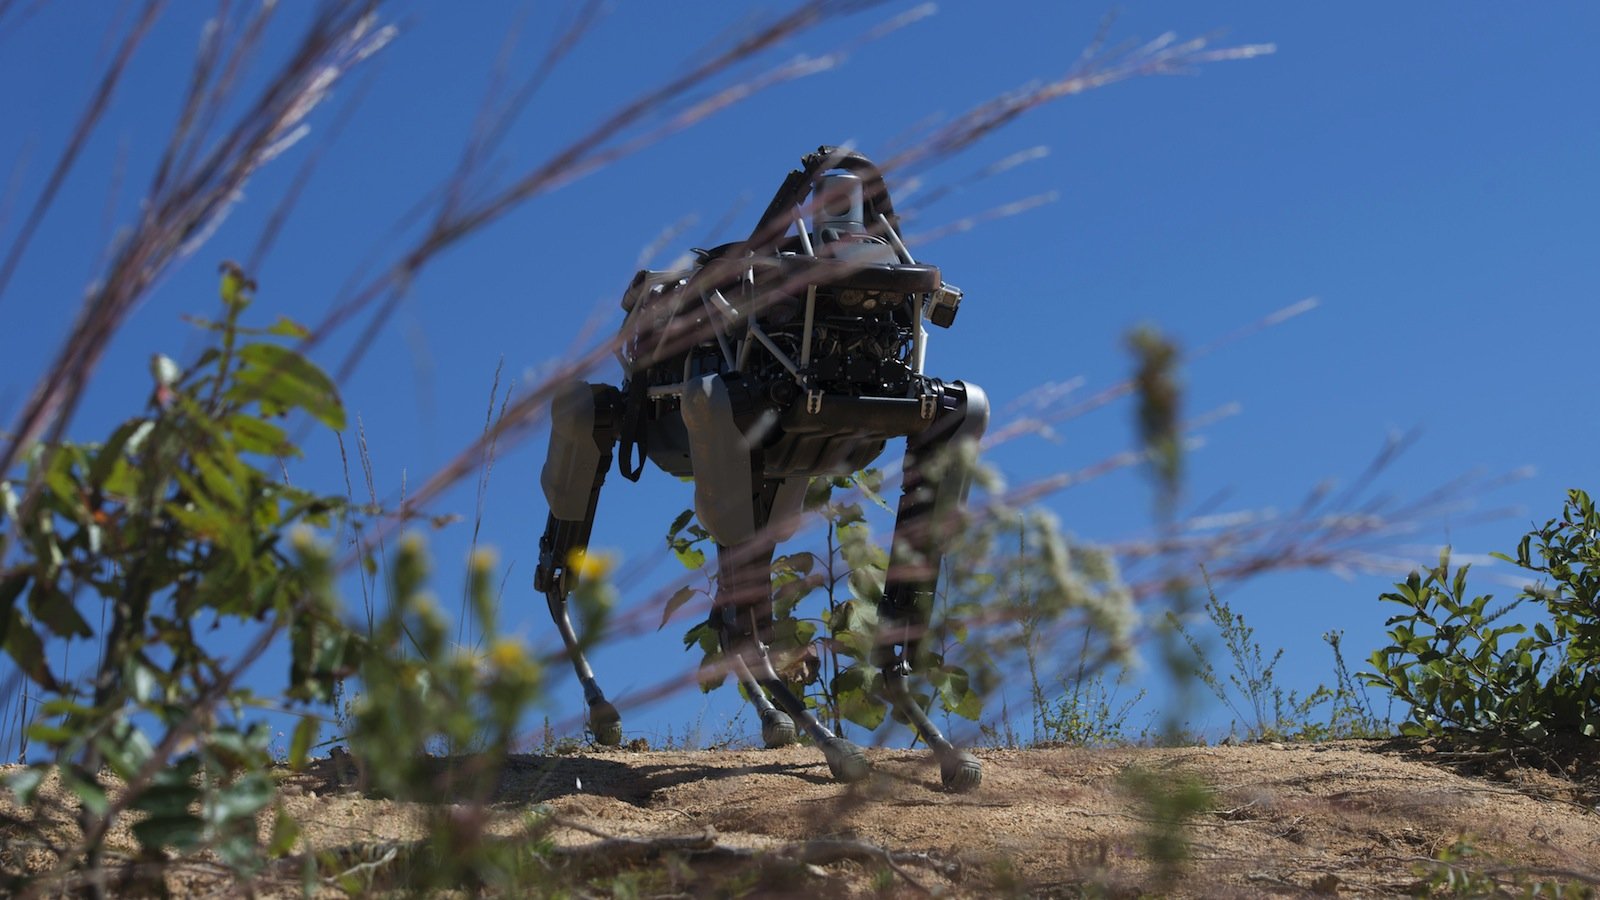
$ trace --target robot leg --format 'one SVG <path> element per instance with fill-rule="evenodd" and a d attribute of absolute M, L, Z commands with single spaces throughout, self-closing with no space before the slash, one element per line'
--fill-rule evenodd
<path fill-rule="evenodd" d="M 838 736 L 820 722 L 775 670 L 767 646 L 772 637 L 773 617 L 770 572 L 775 545 L 774 532 L 793 531 L 786 521 L 775 521 L 775 529 L 762 529 L 741 545 L 718 545 L 719 587 L 713 610 L 726 660 L 760 714 L 764 744 L 770 748 L 794 742 L 798 723 L 821 749 L 834 777 L 843 783 L 864 779 L 871 769 L 861 748 Z M 777 505 L 787 504 L 785 484 L 772 479 L 757 501 L 756 520 L 763 523 L 777 514 Z M 786 516 L 795 516 L 804 492 L 796 492 L 795 509 L 783 511 Z"/>
<path fill-rule="evenodd" d="M 771 542 L 752 540 L 735 548 L 717 544 L 718 587 L 711 614 L 724 656 L 760 718 L 764 747 L 773 748 L 795 743 L 797 737 L 794 721 L 788 714 L 776 708 L 744 662 L 745 654 L 765 654 L 764 638 L 770 639 L 772 623 L 770 588 L 762 582 L 768 577 L 774 548 Z"/>
<path fill-rule="evenodd" d="M 580 578 L 572 566 L 574 555 L 586 551 L 591 535 L 600 491 L 613 458 L 622 394 L 612 386 L 575 383 L 565 388 L 552 400 L 550 448 L 540 481 L 550 508 L 535 576 L 535 588 L 544 593 L 552 616 L 583 689 L 589 710 L 588 725 L 597 743 L 613 746 L 621 742 L 620 716 L 599 687 L 568 614 L 566 599 Z"/>
<path fill-rule="evenodd" d="M 770 582 L 771 561 L 776 544 L 792 536 L 797 526 L 808 478 L 796 477 L 784 479 L 765 479 L 758 501 L 756 519 L 766 525 L 735 549 L 718 544 L 719 588 L 712 614 L 725 656 L 734 662 L 733 669 L 747 696 L 759 712 L 764 746 L 773 748 L 795 743 L 797 734 L 791 715 L 775 707 L 741 658 L 741 650 L 763 655 L 772 639 L 773 609 Z M 759 460 L 759 453 L 751 466 L 753 472 Z"/>
<path fill-rule="evenodd" d="M 935 753 L 946 789 L 962 792 L 973 790 L 981 784 L 981 766 L 971 754 L 957 750 L 930 720 L 909 690 L 908 677 L 920 663 L 921 641 L 928 626 L 945 546 L 956 537 L 960 514 L 970 487 L 970 471 L 956 461 L 942 462 L 936 475 L 929 466 L 942 452 L 959 452 L 958 443 L 978 441 L 986 428 L 989 411 L 986 395 L 976 386 L 957 382 L 944 386 L 933 424 L 925 431 L 908 439 L 903 475 L 903 491 L 897 513 L 894 541 L 879 618 L 889 633 L 875 651 L 874 662 L 883 672 L 886 698 L 908 720 Z"/>
<path fill-rule="evenodd" d="M 761 716 L 764 743 L 771 748 L 793 740 L 798 722 L 822 749 L 835 779 L 848 782 L 863 779 L 869 770 L 862 750 L 824 727 L 778 676 L 771 663 L 766 642 L 771 639 L 772 615 L 770 569 L 776 541 L 793 533 L 803 499 L 805 479 L 764 479 L 761 448 L 739 428 L 730 383 L 720 375 L 708 375 L 689 385 L 682 398 L 683 419 L 688 433 L 691 463 L 695 476 L 695 509 L 700 521 L 718 544 L 719 586 L 711 614 L 730 667 Z"/>

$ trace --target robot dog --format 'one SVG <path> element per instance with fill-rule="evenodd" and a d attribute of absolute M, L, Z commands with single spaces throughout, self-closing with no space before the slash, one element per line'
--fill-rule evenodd
<path fill-rule="evenodd" d="M 588 547 L 602 483 L 619 445 L 623 477 L 637 481 L 646 458 L 671 475 L 694 478 L 694 511 L 717 545 L 718 586 L 711 615 L 728 665 L 759 712 L 766 747 L 793 743 L 797 721 L 819 747 L 837 781 L 858 781 L 870 771 L 861 749 L 823 726 L 778 676 L 767 652 L 773 621 L 770 569 L 776 544 L 794 534 L 810 477 L 855 473 L 879 456 L 890 439 L 906 438 L 903 486 L 880 610 L 884 631 L 870 662 L 882 671 L 883 696 L 920 734 L 937 757 L 945 789 L 968 792 L 981 784 L 980 762 L 947 741 L 907 688 L 931 609 L 942 553 L 970 484 L 964 467 L 933 463 L 947 447 L 981 438 L 990 412 L 985 394 L 975 385 L 925 375 L 926 321 L 944 328 L 953 324 L 963 293 L 942 280 L 939 268 L 916 262 L 904 246 L 881 171 L 854 151 L 822 146 L 787 177 L 748 238 L 703 251 L 687 270 L 637 272 L 621 300 L 625 314 L 618 355 L 626 373 L 622 386 L 573 383 L 552 400 L 550 449 L 540 480 L 550 508 L 536 576 L 585 693 L 591 730 L 599 744 L 619 743 L 620 714 L 605 698 L 583 653 L 565 607 L 578 578 L 574 556 Z"/>

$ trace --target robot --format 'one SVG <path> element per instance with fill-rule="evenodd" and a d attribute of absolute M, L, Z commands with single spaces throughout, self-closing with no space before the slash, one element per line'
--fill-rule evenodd
<path fill-rule="evenodd" d="M 990 415 L 986 394 L 975 385 L 925 375 L 926 324 L 951 326 L 963 293 L 942 280 L 939 268 L 914 261 L 898 234 L 898 219 L 878 167 L 855 151 L 823 146 L 788 175 L 748 238 L 696 253 L 695 265 L 683 270 L 637 272 L 622 297 L 623 321 L 617 355 L 625 371 L 623 385 L 569 383 L 552 399 L 550 447 L 540 480 L 550 508 L 535 577 L 585 693 L 590 729 L 600 745 L 621 742 L 620 715 L 599 687 L 566 610 L 578 577 L 575 555 L 587 548 L 604 479 L 620 446 L 620 474 L 636 482 L 648 460 L 671 475 L 693 478 L 695 513 L 716 544 L 718 577 L 711 615 L 728 666 L 759 713 L 766 747 L 795 743 L 797 721 L 821 751 L 836 781 L 858 782 L 871 771 L 862 749 L 823 726 L 781 679 L 767 653 L 774 625 L 770 568 L 776 545 L 794 535 L 809 478 L 858 472 L 879 456 L 890 439 L 906 439 L 903 484 L 879 614 L 884 634 L 870 662 L 882 672 L 883 696 L 918 732 L 937 758 L 946 790 L 971 791 L 981 784 L 981 765 L 971 754 L 954 747 L 924 713 L 908 687 L 932 605 L 942 555 L 969 489 L 967 466 L 937 464 L 943 452 L 981 437 Z"/>

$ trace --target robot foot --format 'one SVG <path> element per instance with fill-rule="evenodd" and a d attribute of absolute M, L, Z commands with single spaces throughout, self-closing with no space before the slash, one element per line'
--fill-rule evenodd
<path fill-rule="evenodd" d="M 870 764 L 861 748 L 846 739 L 835 737 L 824 739 L 820 746 L 833 776 L 840 783 L 854 783 L 864 780 L 871 772 Z"/>
<path fill-rule="evenodd" d="M 590 705 L 588 725 L 596 743 L 605 746 L 616 746 L 621 743 L 622 733 L 619 714 L 614 705 L 607 701 L 602 700 Z"/>
<path fill-rule="evenodd" d="M 982 783 L 982 765 L 970 752 L 952 750 L 936 754 L 940 765 L 942 782 L 946 791 L 954 793 L 966 793 L 976 790 Z"/>
<path fill-rule="evenodd" d="M 764 746 L 769 749 L 777 748 L 797 743 L 797 732 L 793 719 L 787 714 L 774 708 L 761 711 L 761 730 Z"/>

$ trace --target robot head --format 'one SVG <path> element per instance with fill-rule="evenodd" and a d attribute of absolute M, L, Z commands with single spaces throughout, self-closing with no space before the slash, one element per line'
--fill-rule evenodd
<path fill-rule="evenodd" d="M 864 205 L 864 183 L 861 177 L 853 173 L 840 171 L 826 174 L 817 179 L 815 193 L 816 207 L 815 222 L 818 234 L 829 228 L 840 234 L 857 234 L 866 232 Z"/>

